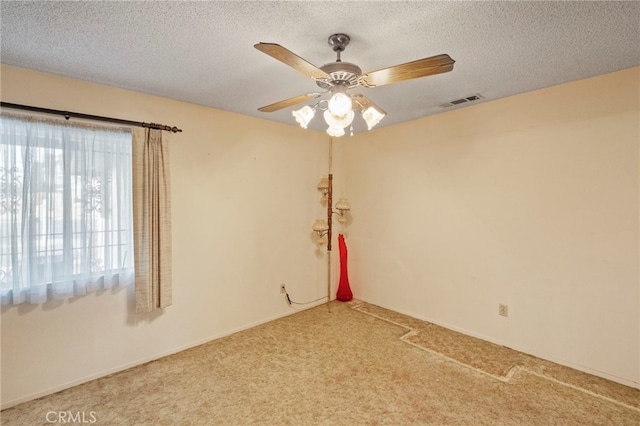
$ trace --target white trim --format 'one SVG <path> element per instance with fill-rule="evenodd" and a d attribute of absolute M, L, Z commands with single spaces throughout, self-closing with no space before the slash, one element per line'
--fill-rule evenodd
<path fill-rule="evenodd" d="M 518 351 L 530 355 L 565 366 L 599 377 L 637 389 L 640 389 L 640 383 L 603 372 L 562 359 L 542 353 L 539 353 L 528 348 L 524 348 L 517 346 L 511 346 L 502 341 L 494 339 L 484 335 L 461 328 L 436 320 L 410 312 L 391 306 L 386 306 L 382 304 L 371 302 L 359 298 L 357 300 L 387 309 L 424 321 L 473 337 Z"/>
<path fill-rule="evenodd" d="M 178 348 L 153 355 L 128 363 L 93 374 L 56 386 L 24 396 L 5 402 L 3 400 L 0 406 L 0 410 L 10 408 L 16 405 L 36 399 L 76 386 L 104 377 L 180 352 L 251 328 L 309 309 L 313 308 L 327 302 L 322 302 L 300 308 L 291 306 L 289 311 L 262 320 L 256 321 L 210 337 L 196 341 Z"/>

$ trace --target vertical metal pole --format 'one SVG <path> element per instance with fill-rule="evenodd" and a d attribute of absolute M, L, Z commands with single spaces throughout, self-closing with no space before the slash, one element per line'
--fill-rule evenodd
<path fill-rule="evenodd" d="M 333 175 L 330 173 L 328 176 L 328 183 L 327 210 L 328 237 L 327 251 L 330 252 L 332 248 L 332 185 Z"/>
<path fill-rule="evenodd" d="M 333 212 L 332 208 L 332 197 L 333 187 L 332 183 L 333 179 L 332 170 L 332 157 L 333 139 L 331 136 L 329 143 L 329 163 L 328 184 L 327 209 L 328 238 L 327 247 L 327 294 L 328 298 L 327 305 L 330 313 L 331 291 L 331 260 L 332 238 L 332 216 Z"/>
<path fill-rule="evenodd" d="M 327 275 L 328 277 L 327 282 L 328 290 L 327 288 L 328 296 L 328 300 L 327 305 L 329 313 L 331 312 L 330 304 L 331 300 L 331 262 L 330 251 L 328 252 L 327 265 Z"/>
<path fill-rule="evenodd" d="M 331 261 L 332 239 L 332 181 L 333 177 L 331 173 L 328 175 L 329 189 L 328 187 L 327 216 L 328 231 L 327 234 L 328 238 L 327 245 L 327 284 L 328 304 L 331 300 Z"/>

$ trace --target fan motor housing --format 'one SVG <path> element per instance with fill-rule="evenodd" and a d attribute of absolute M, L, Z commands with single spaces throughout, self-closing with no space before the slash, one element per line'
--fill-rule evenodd
<path fill-rule="evenodd" d="M 339 61 L 326 64 L 320 67 L 320 69 L 326 72 L 330 77 L 329 82 L 320 80 L 316 81 L 317 85 L 323 89 L 327 90 L 337 85 L 341 85 L 347 88 L 351 88 L 355 87 L 359 84 L 358 79 L 362 73 L 361 69 L 356 65 L 351 63 Z"/>

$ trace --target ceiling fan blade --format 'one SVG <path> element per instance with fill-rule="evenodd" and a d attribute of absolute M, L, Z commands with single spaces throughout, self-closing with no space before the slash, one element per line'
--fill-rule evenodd
<path fill-rule="evenodd" d="M 300 95 L 295 97 L 284 100 L 268 105 L 258 108 L 259 111 L 264 112 L 273 112 L 295 105 L 306 101 L 311 98 L 316 98 L 322 95 L 319 93 L 310 93 L 308 94 Z"/>
<path fill-rule="evenodd" d="M 385 111 L 372 101 L 368 98 L 363 95 L 359 94 L 352 94 L 351 96 L 352 100 L 356 103 L 360 110 L 363 111 L 370 107 L 374 107 L 379 113 L 386 115 L 386 111 Z"/>
<path fill-rule="evenodd" d="M 374 87 L 398 82 L 413 79 L 434 75 L 451 71 L 455 62 L 449 55 L 444 54 L 434 56 L 370 72 L 360 77 L 361 84 L 366 87 Z"/>
<path fill-rule="evenodd" d="M 299 71 L 308 76 L 315 79 L 330 79 L 329 75 L 325 72 L 303 59 L 287 49 L 277 44 L 269 43 L 259 43 L 254 45 L 255 48 L 268 55 Z"/>

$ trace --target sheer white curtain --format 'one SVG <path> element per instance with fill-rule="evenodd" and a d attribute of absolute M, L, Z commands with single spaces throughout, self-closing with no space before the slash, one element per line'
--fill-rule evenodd
<path fill-rule="evenodd" d="M 133 283 L 134 275 L 132 207 L 132 154 L 130 130 L 69 123 L 62 121 L 19 117 L 3 113 L 0 120 L 0 293 L 2 304 L 41 303 L 49 299 L 58 299 L 81 295 L 97 289 Z"/>

